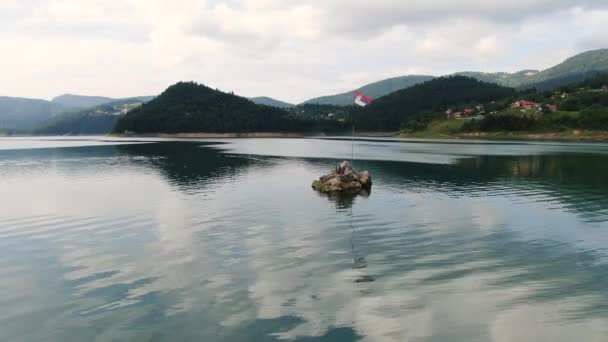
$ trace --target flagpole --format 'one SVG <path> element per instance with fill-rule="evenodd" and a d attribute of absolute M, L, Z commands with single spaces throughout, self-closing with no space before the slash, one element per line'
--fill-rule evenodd
<path fill-rule="evenodd" d="M 351 165 L 354 169 L 354 144 L 355 128 L 355 124 L 353 119 L 352 133 L 351 140 Z"/>
<path fill-rule="evenodd" d="M 371 98 L 365 96 L 358 91 L 356 91 L 355 94 L 355 104 L 361 107 L 364 107 L 372 102 Z M 351 164 L 354 168 L 354 150 L 355 128 L 355 110 L 354 110 L 352 111 L 351 112 L 352 130 L 351 143 Z"/>

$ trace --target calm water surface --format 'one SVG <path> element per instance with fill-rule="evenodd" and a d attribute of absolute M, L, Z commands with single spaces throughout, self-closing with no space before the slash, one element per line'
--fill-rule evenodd
<path fill-rule="evenodd" d="M 376 182 L 370 197 L 327 197 L 311 191 L 311 181 L 350 155 L 350 141 L 319 139 L 254 139 L 207 141 L 134 141 L 94 138 L 0 139 L 0 341 L 554 341 L 608 341 L 608 145 L 594 144 L 449 142 L 370 139 L 356 142 L 356 168 L 370 170 Z"/>

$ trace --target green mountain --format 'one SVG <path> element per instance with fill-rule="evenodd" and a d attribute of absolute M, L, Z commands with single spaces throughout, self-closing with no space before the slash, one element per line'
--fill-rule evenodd
<path fill-rule="evenodd" d="M 474 72 L 468 71 L 455 73 L 454 75 L 467 77 L 474 78 L 480 81 L 488 83 L 493 83 L 508 87 L 512 87 L 514 88 L 519 87 L 525 84 L 529 84 L 533 82 L 532 79 L 541 72 L 537 70 L 524 70 L 514 73 L 498 72 L 494 73 Z"/>
<path fill-rule="evenodd" d="M 583 74 L 593 72 L 597 72 L 608 71 L 608 49 L 601 49 L 599 50 L 593 50 L 582 53 L 568 59 L 562 63 L 541 72 L 534 77 L 534 82 L 539 82 L 575 74 Z"/>
<path fill-rule="evenodd" d="M 268 97 L 253 97 L 248 99 L 257 104 L 281 108 L 290 108 L 294 106 L 293 104 L 285 102 Z"/>
<path fill-rule="evenodd" d="M 434 78 L 433 76 L 424 76 L 410 75 L 408 76 L 404 76 L 386 79 L 360 87 L 359 90 L 366 95 L 374 99 L 387 95 L 396 91 L 408 88 L 420 83 L 428 81 Z M 355 90 L 340 94 L 315 98 L 306 101 L 302 104 L 320 104 L 329 105 L 348 106 L 353 105 L 355 98 Z"/>
<path fill-rule="evenodd" d="M 527 88 L 536 87 L 540 90 L 549 90 L 561 86 L 582 81 L 597 74 L 599 72 L 608 71 L 608 49 L 599 49 L 585 52 L 572 57 L 561 63 L 544 71 L 526 70 L 514 73 L 506 73 L 502 72 L 494 73 L 468 72 L 461 72 L 455 74 L 457 75 L 471 77 L 484 82 L 494 83 L 505 86 L 517 88 Z"/>
<path fill-rule="evenodd" d="M 532 83 L 528 83 L 524 85 L 517 87 L 517 89 L 522 90 L 535 89 L 538 91 L 549 91 L 557 89 L 566 86 L 574 85 L 579 83 L 584 82 L 595 77 L 602 73 L 598 71 L 589 71 L 591 72 L 580 73 L 576 73 L 568 74 L 564 76 L 545 80 Z"/>
<path fill-rule="evenodd" d="M 131 111 L 119 119 L 114 131 L 120 133 L 127 131 L 142 133 L 155 133 L 202 132 L 264 132 L 286 130 L 290 128 L 287 114 L 284 110 L 273 107 L 258 105 L 245 98 L 215 90 L 203 85 L 192 82 L 181 82 L 171 86 L 160 95 L 151 101 Z"/>
<path fill-rule="evenodd" d="M 443 112 L 451 106 L 483 104 L 502 99 L 511 96 L 515 93 L 514 89 L 500 86 L 495 84 L 482 82 L 472 78 L 461 76 L 451 76 L 439 78 L 398 91 L 378 99 L 369 106 L 354 112 L 356 124 L 359 129 L 383 131 L 396 131 L 403 127 L 410 125 L 410 121 L 424 121 L 436 114 L 444 116 Z"/>
<path fill-rule="evenodd" d="M 35 130 L 34 133 L 45 135 L 59 135 L 106 134 L 112 132 L 120 116 L 142 105 L 148 97 L 140 97 L 138 98 L 132 98 L 117 100 L 80 111 L 64 113 L 53 117 L 41 125 L 41 127 Z"/>
<path fill-rule="evenodd" d="M 486 83 L 494 83 L 507 87 L 524 89 L 535 87 L 539 90 L 550 90 L 562 86 L 582 81 L 595 75 L 599 72 L 608 71 L 608 49 L 601 49 L 584 52 L 568 59 L 562 63 L 551 68 L 542 71 L 529 69 L 519 71 L 514 73 L 500 72 L 489 73 L 469 71 L 459 72 L 452 75 L 471 77 Z M 406 89 L 417 84 L 433 79 L 433 76 L 404 76 L 391 78 L 363 86 L 358 90 L 375 99 L 399 90 Z M 304 104 L 324 104 L 344 106 L 349 106 L 354 103 L 354 90 L 349 92 L 335 95 L 315 98 L 304 102 Z"/>
<path fill-rule="evenodd" d="M 22 132 L 31 130 L 41 123 L 58 113 L 66 109 L 59 105 L 51 103 L 45 100 L 10 97 L 0 96 L 0 130 L 7 131 L 13 131 Z"/>

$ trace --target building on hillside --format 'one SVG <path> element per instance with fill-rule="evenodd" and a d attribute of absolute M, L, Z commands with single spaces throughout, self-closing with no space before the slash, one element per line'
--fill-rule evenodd
<path fill-rule="evenodd" d="M 462 118 L 463 114 L 462 112 L 454 112 L 453 114 L 452 112 L 452 117 L 455 118 Z"/>
<path fill-rule="evenodd" d="M 472 115 L 475 111 L 475 109 L 471 108 L 468 108 L 464 109 L 464 114 L 467 115 Z"/>
<path fill-rule="evenodd" d="M 512 103 L 511 107 L 514 108 L 537 109 L 542 107 L 542 104 L 531 101 L 524 100 L 520 100 L 513 103 Z"/>
<path fill-rule="evenodd" d="M 447 118 L 450 119 L 452 117 L 453 111 L 452 109 L 448 109 L 445 113 L 446 113 Z"/>
<path fill-rule="evenodd" d="M 603 85 L 601 89 L 602 89 L 602 91 L 608 92 L 608 85 Z"/>
<path fill-rule="evenodd" d="M 556 105 L 553 105 L 547 104 L 546 107 L 546 109 L 547 107 L 550 111 L 555 112 L 559 109 L 558 108 Z"/>
<path fill-rule="evenodd" d="M 561 94 L 561 98 L 564 99 L 562 98 L 567 98 L 569 96 L 568 93 L 565 92 Z"/>

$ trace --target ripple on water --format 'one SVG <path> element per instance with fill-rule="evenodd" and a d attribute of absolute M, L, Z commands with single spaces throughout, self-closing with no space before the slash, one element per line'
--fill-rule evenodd
<path fill-rule="evenodd" d="M 1 297 L 0 330 L 0 340 L 52 341 L 171 340 L 264 341 L 281 339 L 302 340 L 470 341 L 600 340 L 606 335 L 608 266 L 607 201 L 605 180 L 585 165 L 596 165 L 598 161 L 584 156 L 549 156 L 542 153 L 559 147 L 512 145 L 458 147 L 406 145 L 393 146 L 388 142 L 360 144 L 362 154 L 375 157 L 357 164 L 372 171 L 376 183 L 370 197 L 322 197 L 310 190 L 310 181 L 334 166 L 335 159 L 286 158 L 284 147 L 271 158 L 261 154 L 274 141 L 241 140 L 227 144 L 230 156 L 196 144 L 176 143 L 57 150 L 48 155 L 29 152 L 18 157 L 0 158 L 0 186 L 12 200 L 0 208 L 0 288 L 10 295 Z M 340 158 L 350 144 L 301 141 L 285 141 L 290 148 L 321 148 L 332 158 Z M 424 156 L 447 154 L 450 160 L 446 165 Z M 495 149 L 497 156 L 456 157 Z M 30 158 L 38 164 L 33 172 L 21 173 Z M 427 158 L 421 163 L 388 161 L 414 158 Z M 243 156 L 254 151 L 260 156 Z"/>

